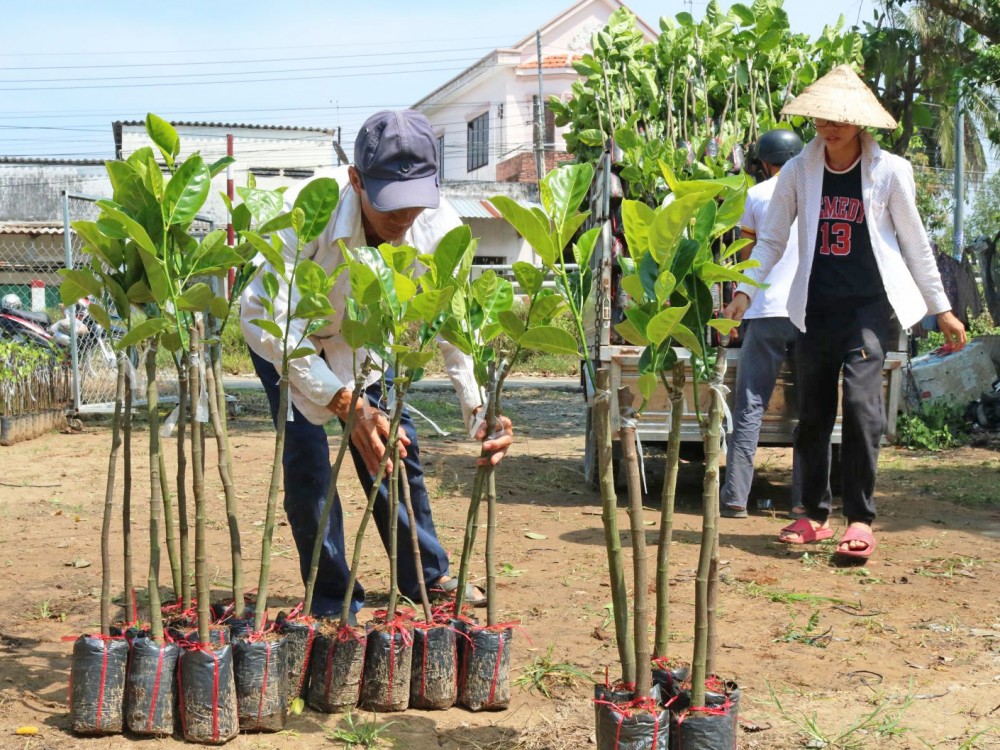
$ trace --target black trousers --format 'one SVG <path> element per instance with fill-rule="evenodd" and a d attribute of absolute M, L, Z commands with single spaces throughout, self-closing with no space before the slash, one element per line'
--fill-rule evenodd
<path fill-rule="evenodd" d="M 849 522 L 872 523 L 876 514 L 874 494 L 880 440 L 886 429 L 882 382 L 885 355 L 892 329 L 892 307 L 883 296 L 870 301 L 852 302 L 834 310 L 807 313 L 806 332 L 799 334 L 796 350 L 799 422 L 795 432 L 796 471 L 801 471 L 802 500 L 810 519 L 823 523 L 828 519 L 832 505 L 830 440 L 837 414 L 839 377 L 843 374 L 842 403 L 842 497 L 844 514 Z"/>

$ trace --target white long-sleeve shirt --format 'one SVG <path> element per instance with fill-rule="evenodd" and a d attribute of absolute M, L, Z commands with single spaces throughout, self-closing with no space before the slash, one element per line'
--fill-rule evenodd
<path fill-rule="evenodd" d="M 863 131 L 860 135 L 862 148 L 861 163 L 862 197 L 874 254 L 888 299 L 902 327 L 909 328 L 928 313 L 937 314 L 951 309 L 915 201 L 915 186 L 911 165 L 907 160 L 881 150 L 869 134 Z M 790 319 L 799 330 L 805 331 L 805 316 L 810 275 L 815 251 L 821 205 L 825 158 L 823 138 L 817 137 L 808 143 L 800 154 L 785 164 L 780 173 L 751 257 L 760 261 L 761 265 L 743 273 L 761 283 L 784 252 L 792 225 L 797 217 L 799 263 L 789 294 L 787 308 Z M 747 283 L 736 288 L 753 299 L 758 290 Z"/>
<path fill-rule="evenodd" d="M 313 424 L 323 424 L 335 415 L 326 407 L 340 389 L 353 388 L 355 367 L 360 367 L 369 352 L 365 350 L 354 351 L 344 340 L 340 332 L 346 298 L 350 291 L 349 274 L 343 273 L 332 288 L 329 299 L 334 311 L 327 325 L 303 341 L 302 346 L 312 348 L 316 353 L 291 360 L 289 369 L 290 393 L 294 406 Z M 306 245 L 299 259 L 311 259 L 331 274 L 344 260 L 339 245 L 341 239 L 349 249 L 368 245 L 362 224 L 360 198 L 350 185 L 346 166 L 336 175 L 340 188 L 340 200 L 331 220 L 318 238 Z M 241 328 L 249 347 L 280 371 L 282 355 L 281 340 L 252 323 L 253 319 L 269 317 L 260 300 L 266 294 L 260 272 L 245 290 L 241 299 Z M 423 211 L 402 239 L 402 243 L 414 247 L 421 253 L 432 253 L 444 235 L 460 224 L 460 218 L 443 199 L 438 209 Z M 466 424 L 470 423 L 472 411 L 481 405 L 480 392 L 474 377 L 471 359 L 451 344 L 439 339 L 438 343 L 444 359 L 447 372 L 459 398 Z M 282 282 L 277 296 L 273 301 L 276 322 L 283 330 L 289 309 L 299 300 L 295 291 L 290 305 L 288 287 Z M 290 228 L 280 233 L 284 242 L 283 254 L 289 269 L 294 259 L 297 239 Z M 305 331 L 306 321 L 292 320 L 289 333 L 290 346 L 294 346 Z M 365 386 L 375 383 L 379 376 L 374 370 Z M 274 271 L 266 262 L 262 271 Z"/>

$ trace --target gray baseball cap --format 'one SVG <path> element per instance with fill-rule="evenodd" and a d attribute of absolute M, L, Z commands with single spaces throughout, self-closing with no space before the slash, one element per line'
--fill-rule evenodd
<path fill-rule="evenodd" d="M 355 142 L 354 165 L 361 175 L 365 192 L 374 208 L 381 212 L 410 208 L 437 208 L 440 202 L 438 184 L 437 140 L 430 122 L 424 115 L 414 110 L 384 110 L 373 115 L 362 125 Z"/>

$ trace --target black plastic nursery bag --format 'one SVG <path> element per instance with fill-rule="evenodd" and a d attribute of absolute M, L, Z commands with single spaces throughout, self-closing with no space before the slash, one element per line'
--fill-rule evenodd
<path fill-rule="evenodd" d="M 316 624 L 310 617 L 300 619 L 288 619 L 281 622 L 280 630 L 284 635 L 286 640 L 285 644 L 288 687 L 287 691 L 290 700 L 299 697 L 306 697 L 310 662 L 313 646 L 316 635 Z"/>
<path fill-rule="evenodd" d="M 339 629 L 332 625 L 320 626 L 317 630 L 310 660 L 307 702 L 310 707 L 321 712 L 332 713 L 357 705 L 359 699 L 366 651 L 367 635 L 364 631 L 347 625 Z"/>
<path fill-rule="evenodd" d="M 178 685 L 182 731 L 184 739 L 188 741 L 211 744 L 221 744 L 230 740 L 238 734 L 237 699 L 231 646 L 212 649 L 208 646 L 196 646 L 184 652 L 180 657 Z"/>
<path fill-rule="evenodd" d="M 74 642 L 70 679 L 70 707 L 72 728 L 75 733 L 88 735 L 118 733 L 123 729 L 125 681 L 129 647 L 125 638 L 97 635 L 82 635 Z"/>
<path fill-rule="evenodd" d="M 674 743 L 671 750 L 737 750 L 737 726 L 736 715 L 732 710 L 732 704 L 727 701 L 722 705 L 687 709 L 676 715 L 673 729 Z"/>
<path fill-rule="evenodd" d="M 670 724 L 669 711 L 660 705 L 658 688 L 653 687 L 654 697 L 646 697 L 632 700 L 625 703 L 599 703 L 599 708 L 597 750 L 669 750 Z"/>
<path fill-rule="evenodd" d="M 177 665 L 182 649 L 174 643 L 155 641 L 149 638 L 137 638 L 132 642 L 125 691 L 125 710 L 127 727 L 130 732 L 144 736 L 169 736 L 174 732 L 177 718 L 176 708 L 177 696 Z"/>
<path fill-rule="evenodd" d="M 480 627 L 468 627 L 467 638 L 460 639 L 463 652 L 459 692 L 459 703 L 473 711 L 488 710 L 504 710 L 510 703 L 510 664 L 513 627 L 509 625 Z"/>
<path fill-rule="evenodd" d="M 595 733 L 597 747 L 601 746 L 604 725 L 610 721 L 607 717 L 609 704 L 626 704 L 635 698 L 632 684 L 617 683 L 613 684 L 607 682 L 603 684 L 599 683 L 594 685 Z"/>
<path fill-rule="evenodd" d="M 413 650 L 410 687 L 410 707 L 422 709 L 445 709 L 451 707 L 457 699 L 458 651 L 456 638 L 461 638 L 451 626 L 446 624 L 415 627 L 413 631 Z"/>
<path fill-rule="evenodd" d="M 284 728 L 288 704 L 286 688 L 287 684 L 286 642 L 284 637 L 270 638 L 239 639 L 232 646 L 236 686 L 239 727 L 241 731 L 279 731 Z"/>
<path fill-rule="evenodd" d="M 413 634 L 408 625 L 395 623 L 369 632 L 368 636 L 360 703 L 364 708 L 377 712 L 403 711 L 408 707 L 410 697 L 411 659 L 413 644 Z"/>
<path fill-rule="evenodd" d="M 683 664 L 675 664 L 664 658 L 653 659 L 652 668 L 652 682 L 660 686 L 664 700 L 668 700 L 678 694 L 682 689 L 682 683 L 690 679 L 690 666 Z"/>

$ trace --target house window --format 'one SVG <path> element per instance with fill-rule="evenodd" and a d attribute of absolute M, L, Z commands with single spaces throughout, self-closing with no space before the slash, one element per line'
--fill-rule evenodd
<path fill-rule="evenodd" d="M 438 135 L 437 144 L 438 172 L 438 177 L 439 181 L 444 180 L 445 148 L 445 134 Z"/>
<path fill-rule="evenodd" d="M 467 171 L 472 171 L 488 164 L 489 160 L 489 115 L 488 111 L 469 122 L 467 128 Z"/>

